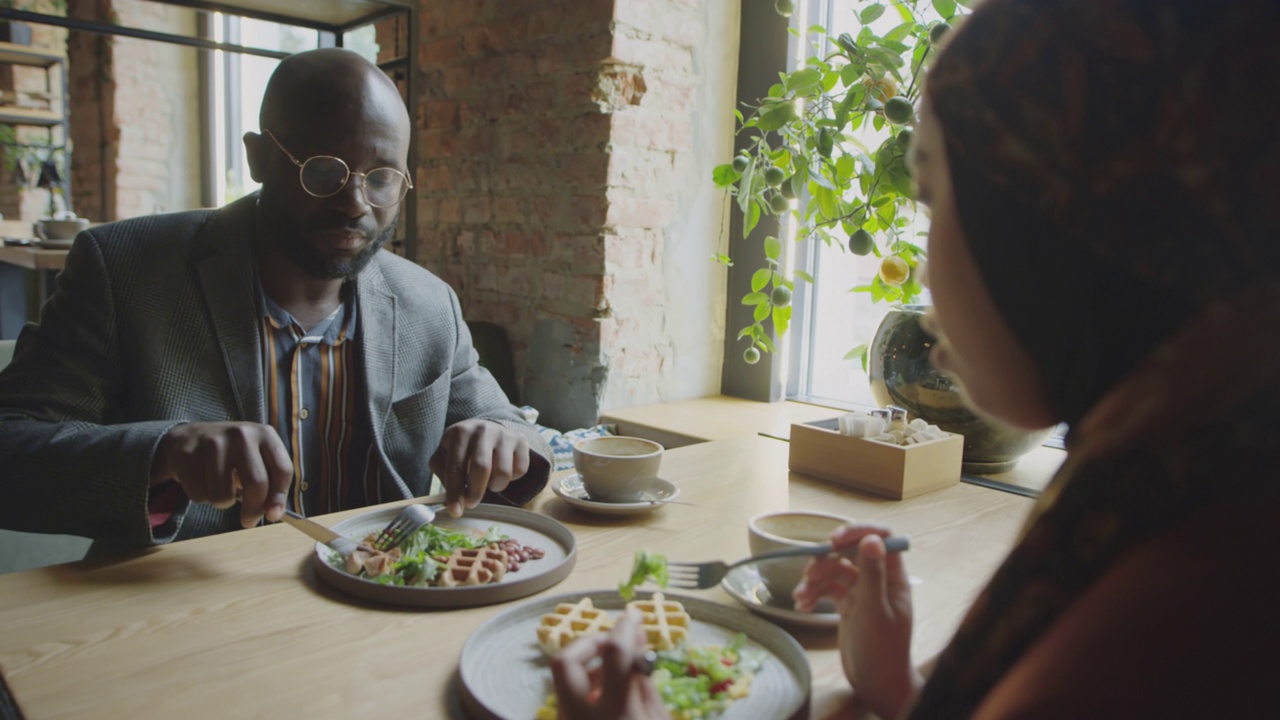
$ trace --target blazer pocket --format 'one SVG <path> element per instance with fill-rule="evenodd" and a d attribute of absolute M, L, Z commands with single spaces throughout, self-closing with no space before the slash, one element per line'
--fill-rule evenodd
<path fill-rule="evenodd" d="M 419 490 L 415 485 L 422 483 L 424 493 L 431 477 L 428 461 L 438 445 L 442 435 L 447 414 L 450 390 L 451 375 L 447 372 L 431 381 L 425 388 L 392 403 L 390 417 L 385 430 L 388 454 L 396 470 L 415 491 Z"/>

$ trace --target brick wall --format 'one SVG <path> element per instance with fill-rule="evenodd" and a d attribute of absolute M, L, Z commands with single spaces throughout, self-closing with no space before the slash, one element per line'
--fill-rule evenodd
<path fill-rule="evenodd" d="M 633 0 L 615 5 L 611 0 L 493 0 L 467 3 L 422 3 L 419 12 L 417 76 L 421 89 L 415 120 L 419 125 L 417 259 L 456 287 L 468 318 L 496 322 L 510 333 L 524 402 L 541 409 L 544 422 L 565 429 L 594 423 L 602 408 L 717 392 L 720 342 L 723 332 L 723 272 L 707 261 L 721 244 L 722 193 L 707 203 L 711 166 L 728 158 L 732 129 L 732 102 L 706 88 L 733 85 L 737 66 L 708 58 L 726 45 L 736 58 L 736 8 L 731 0 Z M 695 119 L 710 110 L 716 137 L 696 148 Z M 731 33 L 709 33 L 708 15 L 728 13 Z"/>

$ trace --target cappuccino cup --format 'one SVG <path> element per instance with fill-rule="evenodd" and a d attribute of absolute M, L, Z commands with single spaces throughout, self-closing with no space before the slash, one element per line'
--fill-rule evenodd
<path fill-rule="evenodd" d="M 752 555 L 826 543 L 835 530 L 851 522 L 851 518 L 817 511 L 796 510 L 771 512 L 753 516 L 749 522 L 749 545 Z M 802 579 L 809 556 L 798 556 L 761 562 L 755 566 L 766 588 L 776 604 L 789 607 L 793 604 L 792 592 Z"/>
<path fill-rule="evenodd" d="M 573 447 L 574 466 L 590 499 L 603 502 L 625 503 L 642 501 L 649 497 L 653 489 L 664 448 L 660 443 L 641 438 L 622 436 L 603 436 L 579 440 Z"/>

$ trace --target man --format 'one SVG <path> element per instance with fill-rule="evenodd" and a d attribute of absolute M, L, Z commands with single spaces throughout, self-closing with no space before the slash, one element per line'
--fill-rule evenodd
<path fill-rule="evenodd" d="M 217 210 L 144 217 L 93 228 L 78 237 L 40 324 L 23 330 L 13 362 L 0 378 L 0 526 L 20 530 L 85 535 L 113 548 L 145 546 L 279 520 L 286 507 L 313 514 L 427 494 L 434 470 L 446 487 L 449 511 L 456 516 L 485 498 L 523 505 L 544 487 L 549 471 L 550 449 L 516 411 L 477 359 L 454 292 L 434 275 L 382 249 L 395 230 L 400 204 L 413 184 L 407 174 L 410 120 L 395 85 L 371 63 L 344 49 L 322 49 L 293 55 L 282 62 L 268 84 L 260 116 L 261 132 L 245 134 L 248 160 L 262 191 Z"/>

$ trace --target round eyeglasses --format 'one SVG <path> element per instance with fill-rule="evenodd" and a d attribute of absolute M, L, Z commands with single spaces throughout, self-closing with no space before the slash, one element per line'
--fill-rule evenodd
<path fill-rule="evenodd" d="M 281 144 L 274 134 L 265 128 L 261 131 L 268 136 L 299 170 L 300 183 L 305 192 L 314 197 L 325 198 L 339 194 L 353 176 L 359 178 L 358 186 L 366 203 L 372 207 L 385 208 L 393 206 L 400 202 L 414 186 L 405 172 L 389 167 L 376 168 L 365 173 L 353 172 L 341 158 L 319 154 L 301 162 Z"/>

